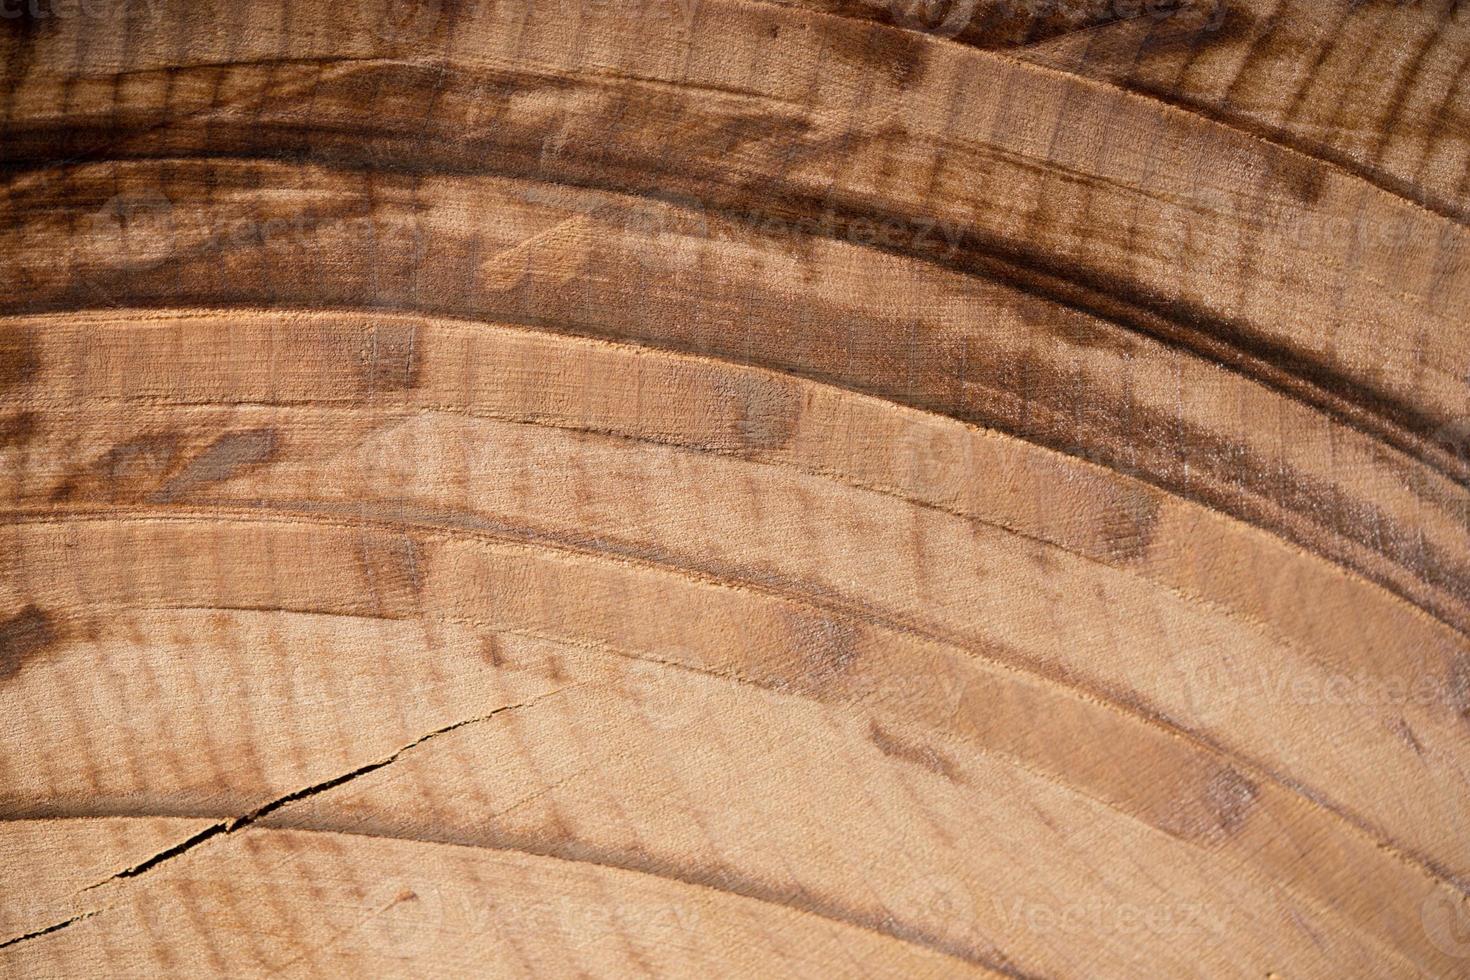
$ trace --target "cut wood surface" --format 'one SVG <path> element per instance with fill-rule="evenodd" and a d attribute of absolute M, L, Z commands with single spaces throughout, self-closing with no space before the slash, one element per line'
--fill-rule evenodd
<path fill-rule="evenodd" d="M 892 0 L 258 0 L 0 0 L 0 772 L 0 976 L 1470 977 L 1470 10 L 1451 0 Z"/>

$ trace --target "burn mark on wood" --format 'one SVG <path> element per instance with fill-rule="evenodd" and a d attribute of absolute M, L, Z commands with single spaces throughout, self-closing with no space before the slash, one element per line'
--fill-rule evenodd
<path fill-rule="evenodd" d="M 859 657 L 856 627 L 847 620 L 810 611 L 793 611 L 787 619 L 789 640 L 792 653 L 794 681 L 800 689 L 815 691 L 837 680 L 853 668 Z"/>
<path fill-rule="evenodd" d="M 19 0 L 12 5 L 8 3 L 0 13 L 0 48 L 4 54 L 0 62 L 3 66 L 0 76 L 3 80 L 7 121 L 13 114 L 13 108 L 18 88 L 33 67 L 37 40 L 54 29 L 56 18 L 52 3 L 41 0 Z"/>
<path fill-rule="evenodd" d="M 129 496 L 128 490 L 140 489 L 144 481 L 154 486 L 158 477 L 172 468 L 182 453 L 182 439 L 177 433 L 166 432 L 139 436 L 114 446 L 95 465 L 96 474 L 105 481 L 109 488 L 114 488 L 113 497 Z"/>
<path fill-rule="evenodd" d="M 1424 747 L 1409 724 L 1403 717 L 1394 719 L 1389 728 L 1396 736 L 1413 750 L 1419 757 L 1424 755 Z"/>
<path fill-rule="evenodd" d="M 0 419 L 0 449 L 12 447 L 24 446 L 34 438 L 37 428 L 37 416 L 34 412 L 22 411 L 9 414 Z"/>
<path fill-rule="evenodd" d="M 1244 824 L 1259 797 L 1259 786 L 1231 768 L 1226 767 L 1219 770 L 1206 787 L 1205 801 L 1217 827 L 1227 835 L 1235 834 Z"/>
<path fill-rule="evenodd" d="M 1202 786 L 1196 782 L 1190 795 L 1176 799 L 1159 823 L 1161 829 L 1185 839 L 1213 840 L 1232 836 L 1243 827 L 1259 796 L 1259 786 L 1229 766 L 1221 766 L 1212 773 Z"/>
<path fill-rule="evenodd" d="M 40 361 L 35 340 L 29 329 L 0 328 L 0 390 L 24 385 L 32 381 L 39 371 Z"/>
<path fill-rule="evenodd" d="M 279 449 L 280 438 L 275 429 L 262 427 L 226 433 L 220 436 L 186 464 L 182 470 L 151 497 L 154 502 L 171 502 L 199 488 L 235 478 L 274 459 Z"/>
<path fill-rule="evenodd" d="M 52 616 L 32 603 L 10 617 L 0 621 L 0 681 L 6 681 L 15 677 L 27 662 L 57 644 L 60 638 L 59 630 Z"/>
<path fill-rule="evenodd" d="M 1319 203 L 1325 191 L 1328 172 L 1328 167 L 1317 159 L 1305 156 L 1280 154 L 1274 157 L 1272 166 L 1276 178 L 1301 205 L 1310 207 Z"/>
<path fill-rule="evenodd" d="M 1102 547 L 1113 562 L 1124 564 L 1136 561 L 1147 554 L 1161 513 L 1161 502 L 1158 494 L 1148 487 L 1121 487 L 1114 495 L 1116 503 L 1105 512 L 1098 529 Z"/>
<path fill-rule="evenodd" d="M 716 383 L 718 410 L 730 417 L 736 438 L 744 450 L 767 451 L 779 449 L 787 445 L 794 434 L 801 412 L 801 400 L 795 387 L 780 379 L 749 374 L 743 374 L 732 377 L 720 376 Z"/>
<path fill-rule="evenodd" d="M 845 25 L 826 34 L 825 41 L 832 54 L 865 70 L 871 70 L 887 78 L 900 89 L 907 89 L 919 84 L 924 79 L 928 63 L 927 46 L 932 42 L 923 35 L 878 24 L 867 27 Z"/>
<path fill-rule="evenodd" d="M 174 467 L 182 456 L 182 437 L 173 431 L 141 434 L 116 444 L 82 471 L 68 476 L 50 494 L 52 502 L 85 499 L 99 499 L 117 502 L 136 499 L 152 492 Z"/>
<path fill-rule="evenodd" d="M 894 734 L 874 720 L 869 726 L 869 739 L 884 755 L 922 768 L 955 783 L 961 782 L 961 777 L 954 763 L 929 745 L 912 743 Z"/>

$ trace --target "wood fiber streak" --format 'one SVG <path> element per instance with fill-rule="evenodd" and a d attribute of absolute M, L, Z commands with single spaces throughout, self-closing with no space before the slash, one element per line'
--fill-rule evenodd
<path fill-rule="evenodd" d="M 0 15 L 0 963 L 4 976 L 1470 977 L 1470 11 L 1454 0 L 566 0 L 264 0 L 249 4 L 21 0 Z"/>

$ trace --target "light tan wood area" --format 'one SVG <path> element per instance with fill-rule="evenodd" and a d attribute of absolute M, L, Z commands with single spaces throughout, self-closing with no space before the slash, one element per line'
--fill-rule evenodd
<path fill-rule="evenodd" d="M 1470 977 L 1470 11 L 1449 0 L 949 0 L 386 0 L 228 3 L 169 0 L 0 0 L 0 976 Z"/>

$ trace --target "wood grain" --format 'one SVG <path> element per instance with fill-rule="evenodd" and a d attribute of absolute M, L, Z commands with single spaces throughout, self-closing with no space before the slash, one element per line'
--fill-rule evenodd
<path fill-rule="evenodd" d="M 1470 15 L 1452 0 L 1055 0 L 651 0 L 647 2 L 18 0 L 0 6 L 0 258 L 0 927 L 5 976 L 540 976 L 1470 977 Z"/>

